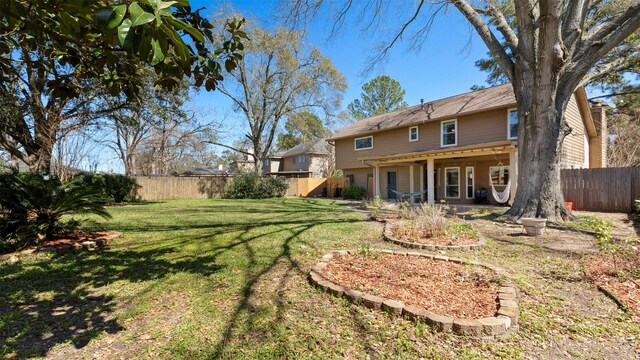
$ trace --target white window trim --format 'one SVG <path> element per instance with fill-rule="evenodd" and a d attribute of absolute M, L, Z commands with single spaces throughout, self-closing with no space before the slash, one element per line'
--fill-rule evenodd
<path fill-rule="evenodd" d="M 445 167 L 444 170 L 444 184 L 445 182 L 444 189 L 444 197 L 450 199 L 460 199 L 460 189 L 461 191 L 460 182 L 460 167 Z M 449 186 L 453 186 L 455 184 L 448 184 L 447 175 L 447 170 L 450 169 L 457 169 L 458 173 L 458 181 L 457 185 L 458 189 L 458 195 L 457 197 L 453 197 L 447 196 L 447 189 Z"/>
<path fill-rule="evenodd" d="M 517 111 L 517 108 L 511 108 L 507 110 L 507 139 L 510 140 L 517 140 L 518 138 L 518 134 L 515 134 L 515 136 L 512 136 L 511 131 L 510 121 L 511 119 L 511 114 L 513 111 Z M 518 121 L 519 123 L 519 118 Z"/>
<path fill-rule="evenodd" d="M 357 138 L 354 139 L 354 150 L 356 151 L 373 149 L 374 143 L 373 137 L 371 134 L 370 136 L 366 136 Z M 371 147 L 357 149 L 357 140 L 363 139 L 367 139 L 365 138 L 371 138 Z"/>
<path fill-rule="evenodd" d="M 467 166 L 469 167 L 465 167 L 465 193 L 466 199 L 474 199 L 475 197 L 475 171 L 474 166 Z M 472 182 L 471 186 L 472 190 L 472 195 L 470 198 L 468 195 L 468 190 L 469 186 L 468 181 L 469 179 L 468 174 L 468 170 L 471 170 L 472 178 Z"/>
<path fill-rule="evenodd" d="M 419 141 L 419 128 L 418 126 L 414 126 L 409 128 L 409 142 L 414 142 Z M 416 129 L 416 138 L 414 139 L 411 138 L 412 132 L 411 134 L 412 129 Z"/>
<path fill-rule="evenodd" d="M 440 138 L 441 147 L 448 147 L 457 146 L 458 142 L 458 124 L 457 119 L 451 119 L 449 120 L 445 120 L 441 121 L 441 125 Z M 455 130 L 454 134 L 455 136 L 455 140 L 453 144 L 449 144 L 445 145 L 444 142 L 444 131 L 443 133 L 445 123 L 451 123 L 452 121 L 455 125 Z"/>

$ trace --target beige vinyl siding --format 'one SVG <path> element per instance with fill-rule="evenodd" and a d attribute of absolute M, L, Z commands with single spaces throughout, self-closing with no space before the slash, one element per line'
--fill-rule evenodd
<path fill-rule="evenodd" d="M 325 171 L 326 172 L 329 159 L 329 156 L 307 155 L 309 158 L 308 162 L 309 164 L 308 169 L 312 172 L 311 177 L 326 177 Z"/>
<path fill-rule="evenodd" d="M 561 158 L 561 168 L 580 168 L 584 167 L 585 159 L 585 128 L 575 96 L 574 94 L 569 101 L 565 114 L 565 117 L 572 131 L 569 135 L 565 137 L 562 147 Z"/>
<path fill-rule="evenodd" d="M 294 158 L 298 157 L 296 156 L 283 158 L 283 168 L 282 166 L 283 171 L 299 171 L 297 170 L 308 171 L 309 169 L 309 160 L 310 160 L 308 155 L 305 155 L 305 162 L 303 163 L 294 163 Z"/>
<path fill-rule="evenodd" d="M 380 167 L 380 187 L 381 197 L 384 199 L 388 199 L 388 173 L 395 171 L 397 175 L 396 176 L 396 190 L 402 192 L 409 192 L 409 167 L 405 166 L 402 167 L 396 166 L 392 167 Z"/>
<path fill-rule="evenodd" d="M 347 180 L 346 180 L 349 175 L 354 175 L 354 181 L 353 185 L 359 186 L 367 189 L 367 179 L 369 174 L 373 174 L 373 168 L 359 168 L 355 169 L 344 169 L 343 171 L 345 188 L 347 185 Z"/>
<path fill-rule="evenodd" d="M 441 121 L 434 121 L 418 125 L 419 129 L 419 141 L 410 142 L 408 137 L 409 127 L 393 129 L 373 134 L 373 149 L 365 150 L 354 150 L 354 138 L 340 139 L 335 141 L 336 151 L 336 168 L 343 169 L 362 167 L 367 167 L 357 158 L 422 151 L 427 151 L 441 148 Z M 458 146 L 465 146 L 507 140 L 507 108 L 505 108 L 457 118 Z"/>

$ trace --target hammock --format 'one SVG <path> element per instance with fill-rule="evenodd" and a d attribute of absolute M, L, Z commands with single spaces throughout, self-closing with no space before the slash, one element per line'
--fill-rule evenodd
<path fill-rule="evenodd" d="M 496 190 L 491 177 L 491 174 L 489 174 L 491 190 L 492 190 L 492 194 L 494 198 L 499 203 L 507 203 L 510 195 L 511 179 L 509 179 L 503 191 L 499 192 Z"/>
<path fill-rule="evenodd" d="M 401 197 L 410 197 L 412 198 L 416 196 L 420 196 L 427 193 L 427 190 L 424 190 L 416 192 L 402 192 L 394 190 L 390 188 L 388 188 L 389 191 Z"/>

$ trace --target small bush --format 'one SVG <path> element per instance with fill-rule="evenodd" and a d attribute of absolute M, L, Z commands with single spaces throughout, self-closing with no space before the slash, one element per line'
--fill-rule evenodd
<path fill-rule="evenodd" d="M 258 199 L 280 197 L 284 196 L 288 188 L 288 184 L 282 177 L 272 177 L 270 176 L 262 177 L 256 174 L 249 174 L 236 177 L 232 183 L 227 188 L 225 192 L 225 198 L 238 199 Z"/>
<path fill-rule="evenodd" d="M 347 199 L 360 200 L 364 199 L 366 194 L 366 190 L 362 187 L 354 185 L 353 186 L 349 186 L 344 188 L 342 191 L 342 195 L 343 199 Z"/>
<path fill-rule="evenodd" d="M 135 201 L 138 187 L 137 183 L 134 177 L 118 174 L 107 174 L 83 173 L 74 177 L 73 181 L 77 181 L 86 186 L 96 186 L 100 188 L 103 196 L 109 203 L 119 203 Z"/>
<path fill-rule="evenodd" d="M 129 176 L 117 174 L 107 174 L 103 175 L 106 194 L 116 203 L 128 202 L 137 200 L 135 194 L 138 188 L 138 186 L 135 178 Z"/>

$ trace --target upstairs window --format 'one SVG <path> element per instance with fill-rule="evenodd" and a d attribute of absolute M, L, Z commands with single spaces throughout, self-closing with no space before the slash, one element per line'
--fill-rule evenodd
<path fill-rule="evenodd" d="M 294 157 L 293 163 L 296 164 L 302 164 L 306 162 L 306 160 L 305 155 L 301 155 Z"/>
<path fill-rule="evenodd" d="M 263 165 L 265 166 L 269 166 L 270 164 L 270 160 L 268 159 L 264 159 L 263 161 Z"/>
<path fill-rule="evenodd" d="M 356 138 L 355 141 L 355 150 L 373 149 L 373 138 L 372 136 L 368 136 L 366 137 Z"/>
<path fill-rule="evenodd" d="M 457 120 L 453 119 L 455 120 L 450 120 L 441 122 L 441 146 L 444 147 L 449 146 L 453 146 L 457 145 Z"/>
<path fill-rule="evenodd" d="M 518 111 L 516 110 L 509 110 L 508 113 L 508 139 L 514 140 L 517 139 L 518 135 Z"/>
<path fill-rule="evenodd" d="M 409 128 L 409 141 L 411 142 L 418 141 L 419 139 L 419 128 L 416 126 L 414 127 Z"/>

